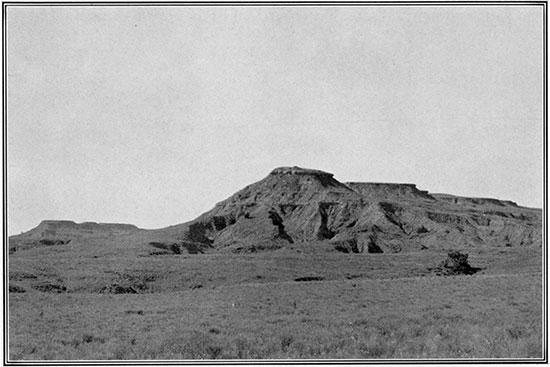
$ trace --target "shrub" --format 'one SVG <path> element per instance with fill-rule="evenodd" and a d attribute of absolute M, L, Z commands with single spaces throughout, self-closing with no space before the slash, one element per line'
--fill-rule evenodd
<path fill-rule="evenodd" d="M 63 293 L 67 291 L 67 289 L 63 284 L 55 282 L 54 282 L 45 281 L 38 284 L 33 285 L 32 287 L 37 290 L 42 292 L 51 293 Z"/>
<path fill-rule="evenodd" d="M 9 287 L 9 292 L 12 293 L 25 293 L 26 291 L 23 287 L 16 285 L 10 284 Z"/>
<path fill-rule="evenodd" d="M 468 262 L 468 254 L 464 254 L 458 251 L 450 251 L 447 255 L 447 257 L 440 265 L 438 269 L 444 275 L 459 275 L 463 274 L 468 275 L 476 273 L 476 272 L 481 269 L 472 267 Z"/>

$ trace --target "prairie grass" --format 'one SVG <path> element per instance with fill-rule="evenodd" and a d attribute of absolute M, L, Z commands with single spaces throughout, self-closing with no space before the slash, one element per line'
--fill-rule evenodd
<path fill-rule="evenodd" d="M 446 277 L 431 276 L 387 279 L 340 279 L 317 282 L 244 283 L 182 291 L 136 294 L 67 293 L 50 294 L 33 291 L 10 294 L 9 334 L 10 360 L 91 359 L 145 360 L 150 359 L 335 359 L 496 358 L 542 358 L 542 293 L 541 275 L 520 273 Z"/>
<path fill-rule="evenodd" d="M 157 293 L 189 290 L 197 286 L 212 288 L 244 283 L 269 283 L 293 281 L 297 278 L 320 277 L 326 280 L 369 279 L 388 279 L 433 276 L 429 269 L 436 267 L 448 256 L 446 251 L 424 251 L 413 253 L 385 254 L 299 253 L 284 250 L 251 255 L 247 254 L 176 255 L 148 256 L 149 250 L 132 248 L 128 243 L 126 251 L 120 248 L 121 244 L 107 243 L 103 244 L 75 242 L 71 247 L 63 246 L 64 252 L 59 252 L 51 247 L 39 248 L 13 253 L 9 258 L 10 284 L 31 288 L 35 284 L 45 280 L 57 284 L 61 282 L 69 292 L 79 293 L 98 292 L 116 285 L 131 285 L 144 291 Z M 541 248 L 522 248 L 490 248 L 468 251 L 470 265 L 483 269 L 479 275 L 520 274 L 541 272 L 542 266 Z"/>

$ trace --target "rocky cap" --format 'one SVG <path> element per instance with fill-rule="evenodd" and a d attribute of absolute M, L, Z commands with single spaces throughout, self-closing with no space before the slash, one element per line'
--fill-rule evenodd
<path fill-rule="evenodd" d="M 302 167 L 293 166 L 295 167 L 280 167 L 276 168 L 272 171 L 271 171 L 270 175 L 283 175 L 287 174 L 296 175 L 303 175 L 320 176 L 333 177 L 334 175 L 330 173 L 319 170 L 300 168 Z"/>

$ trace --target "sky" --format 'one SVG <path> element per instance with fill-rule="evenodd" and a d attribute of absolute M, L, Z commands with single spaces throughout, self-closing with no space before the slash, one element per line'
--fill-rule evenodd
<path fill-rule="evenodd" d="M 451 6 L 207 7 L 95 7 L 12 6 L 7 9 L 7 100 L 8 234 L 13 235 L 30 229 L 47 219 L 131 223 L 143 228 L 159 228 L 192 220 L 238 190 L 267 176 L 277 166 L 299 166 L 332 172 L 338 181 L 407 182 L 429 192 L 512 200 L 524 206 L 543 207 L 543 9 L 539 6 Z"/>

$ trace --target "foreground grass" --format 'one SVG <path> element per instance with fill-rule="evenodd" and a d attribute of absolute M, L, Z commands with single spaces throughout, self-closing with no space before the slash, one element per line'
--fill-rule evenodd
<path fill-rule="evenodd" d="M 234 285 L 173 292 L 141 294 L 110 294 L 76 293 L 50 294 L 35 292 L 9 295 L 9 356 L 14 360 L 75 359 L 228 359 L 407 358 L 540 358 L 542 354 L 542 287 L 540 274 L 519 273 L 447 277 L 424 276 L 412 278 L 335 280 L 316 282 L 243 283 Z"/>

